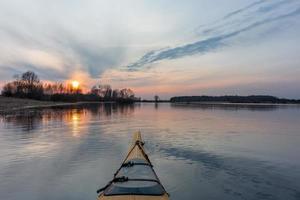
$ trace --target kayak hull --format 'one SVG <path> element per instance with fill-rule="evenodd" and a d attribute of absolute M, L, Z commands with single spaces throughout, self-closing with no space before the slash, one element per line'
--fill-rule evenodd
<path fill-rule="evenodd" d="M 141 137 L 141 132 L 134 133 L 133 141 L 128 153 L 121 166 L 117 171 L 114 176 L 113 180 L 109 182 L 106 186 L 97 192 L 101 191 L 98 197 L 98 200 L 168 200 L 169 196 L 168 194 L 162 185 L 158 177 L 153 169 L 153 166 L 146 153 L 143 146 L 144 144 Z"/>

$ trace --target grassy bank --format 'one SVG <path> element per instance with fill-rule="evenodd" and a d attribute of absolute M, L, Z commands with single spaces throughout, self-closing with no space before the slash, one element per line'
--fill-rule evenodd
<path fill-rule="evenodd" d="M 29 99 L 23 99 L 19 98 L 7 97 L 0 96 L 0 114 L 4 114 L 19 110 L 24 109 L 40 107 L 45 107 L 61 105 L 67 105 L 76 104 L 74 103 L 65 103 L 57 102 L 45 101 L 41 101 Z"/>
<path fill-rule="evenodd" d="M 42 108 L 56 106 L 69 106 L 78 105 L 89 104 L 110 103 L 115 103 L 123 105 L 133 104 L 135 102 L 134 101 L 126 99 L 125 100 L 113 101 L 86 101 L 70 102 L 50 101 L 44 101 L 21 98 L 7 97 L 1 96 L 0 94 L 0 114 L 12 114 L 17 112 L 18 111 L 26 109 L 38 108 Z"/>

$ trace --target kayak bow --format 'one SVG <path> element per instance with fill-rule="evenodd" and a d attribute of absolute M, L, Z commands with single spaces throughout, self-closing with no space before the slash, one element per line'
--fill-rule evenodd
<path fill-rule="evenodd" d="M 144 143 L 142 140 L 140 131 L 134 134 L 133 143 L 126 157 L 121 166 L 114 175 L 114 178 L 104 187 L 98 190 L 97 193 L 100 193 L 97 200 L 169 200 L 169 196 L 168 194 L 162 185 L 154 170 L 153 171 L 153 166 L 143 148 Z"/>

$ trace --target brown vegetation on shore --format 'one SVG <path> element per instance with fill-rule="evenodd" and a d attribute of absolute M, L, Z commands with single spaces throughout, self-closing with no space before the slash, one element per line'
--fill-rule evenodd
<path fill-rule="evenodd" d="M 20 75 L 15 75 L 15 80 L 5 84 L 2 89 L 1 94 L 6 97 L 13 97 L 27 99 L 32 99 L 45 101 L 68 102 L 91 101 L 112 101 L 124 103 L 129 103 L 141 100 L 135 97 L 134 92 L 130 89 L 126 88 L 120 89 L 112 89 L 110 85 L 102 84 L 97 85 L 92 87 L 90 91 L 84 94 L 77 81 L 73 81 L 73 85 L 71 84 L 55 83 L 43 83 L 35 73 L 30 71 L 28 71 Z"/>
<path fill-rule="evenodd" d="M 46 106 L 50 106 L 55 105 L 58 103 L 46 101 L 41 101 L 29 99 L 23 99 L 19 98 L 7 97 L 0 96 L 0 114 L 5 113 L 9 111 L 19 110 L 20 109 L 37 107 Z"/>

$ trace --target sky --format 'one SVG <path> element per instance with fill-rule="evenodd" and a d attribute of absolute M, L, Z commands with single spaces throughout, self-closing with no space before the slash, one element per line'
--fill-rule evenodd
<path fill-rule="evenodd" d="M 13 75 L 22 73 L 29 70 L 36 72 L 43 81 L 62 82 L 73 80 L 78 80 L 83 88 L 89 88 L 96 84 L 109 84 L 114 88 L 132 88 L 139 97 L 152 99 L 154 95 L 159 95 L 161 99 L 167 99 L 173 96 L 186 95 L 248 95 L 257 94 L 300 99 L 300 0 L 294 0 L 172 0 L 87 0 L 0 0 L 0 87 L 12 79 Z"/>

